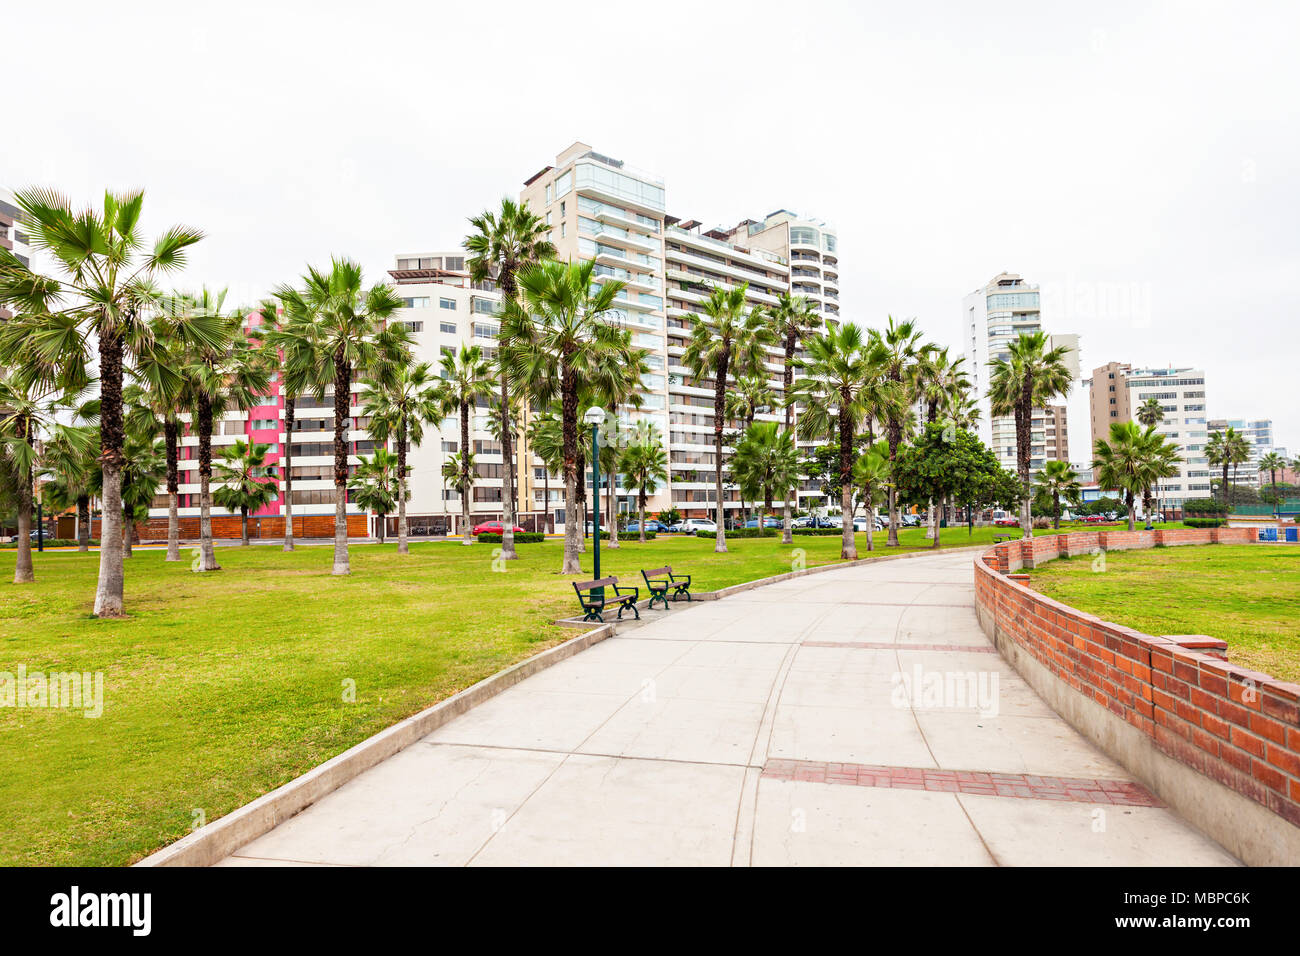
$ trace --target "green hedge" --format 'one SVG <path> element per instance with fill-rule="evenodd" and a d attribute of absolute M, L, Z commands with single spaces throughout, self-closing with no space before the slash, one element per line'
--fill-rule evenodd
<path fill-rule="evenodd" d="M 746 538 L 779 536 L 782 532 L 780 528 L 775 529 L 771 528 L 762 529 L 754 528 L 730 530 L 725 532 L 727 538 Z M 716 538 L 716 531 L 697 530 L 694 534 L 698 537 L 712 540 Z"/>
<path fill-rule="evenodd" d="M 842 527 L 836 527 L 834 528 L 798 528 L 792 530 L 792 534 L 796 535 L 815 536 L 835 536 L 837 537 L 842 535 Z"/>
<path fill-rule="evenodd" d="M 68 539 L 48 538 L 43 539 L 45 547 L 74 547 L 80 545 L 76 539 Z M 18 542 L 12 542 L 6 541 L 0 544 L 0 549 L 17 549 Z M 90 539 L 88 543 L 92 546 L 98 546 L 100 540 L 96 539 Z M 33 540 L 32 543 L 34 549 L 37 545 L 37 541 Z"/>
<path fill-rule="evenodd" d="M 513 537 L 514 543 L 517 544 L 538 543 L 544 541 L 545 537 L 544 533 L 528 532 L 516 532 Z M 503 539 L 502 535 L 498 533 L 482 533 L 477 536 L 477 541 L 481 543 L 502 543 Z"/>
<path fill-rule="evenodd" d="M 1183 514 L 1189 516 L 1203 516 L 1210 517 L 1227 515 L 1229 506 L 1224 502 L 1207 498 L 1187 499 L 1183 504 Z"/>
<path fill-rule="evenodd" d="M 1226 519 L 1218 518 L 1186 517 L 1183 521 L 1184 525 L 1191 528 L 1214 528 L 1223 526 L 1227 523 Z"/>
<path fill-rule="evenodd" d="M 639 540 L 639 532 L 633 531 L 620 530 L 619 535 L 619 541 L 632 540 Z M 646 540 L 653 540 L 656 536 L 656 531 L 646 531 Z M 600 540 L 604 541 L 609 539 L 609 534 L 606 530 L 599 533 Z"/>

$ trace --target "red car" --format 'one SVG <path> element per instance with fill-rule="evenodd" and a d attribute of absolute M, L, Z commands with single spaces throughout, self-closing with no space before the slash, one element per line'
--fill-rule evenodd
<path fill-rule="evenodd" d="M 473 536 L 486 533 L 491 534 L 503 534 L 503 525 L 501 521 L 497 520 L 480 523 L 472 529 Z M 523 533 L 524 529 L 516 525 L 512 528 L 514 533 Z"/>
<path fill-rule="evenodd" d="M 1015 527 L 1019 525 L 1018 518 L 1008 516 L 1004 517 L 998 518 L 993 521 L 993 526 L 1010 527 Z"/>
<path fill-rule="evenodd" d="M 1083 518 L 1083 523 L 1088 524 L 1093 524 L 1110 523 L 1109 519 L 1102 515 L 1088 515 Z"/>

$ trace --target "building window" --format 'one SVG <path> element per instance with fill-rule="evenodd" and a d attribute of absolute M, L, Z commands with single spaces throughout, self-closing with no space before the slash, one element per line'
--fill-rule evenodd
<path fill-rule="evenodd" d="M 430 297 L 410 297 L 402 299 L 404 308 L 428 308 L 430 305 Z"/>
<path fill-rule="evenodd" d="M 453 441 L 443 440 L 441 443 L 441 450 L 445 453 L 456 453 L 458 448 L 458 441 Z"/>
<path fill-rule="evenodd" d="M 423 328 L 423 321 L 407 321 L 403 323 L 411 332 L 422 332 Z"/>
<path fill-rule="evenodd" d="M 440 324 L 440 332 L 446 334 L 455 334 L 457 330 L 457 325 L 453 322 L 442 321 Z"/>
<path fill-rule="evenodd" d="M 457 304 L 454 299 L 444 298 L 440 298 L 439 303 L 440 308 L 448 310 L 456 310 Z"/>

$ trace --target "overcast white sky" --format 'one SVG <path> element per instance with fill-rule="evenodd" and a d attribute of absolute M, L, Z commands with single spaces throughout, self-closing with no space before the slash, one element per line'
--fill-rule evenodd
<path fill-rule="evenodd" d="M 826 219 L 839 228 L 843 313 L 865 325 L 915 315 L 932 339 L 956 342 L 961 296 L 1004 269 L 1042 285 L 1048 328 L 1081 333 L 1084 369 L 1112 360 L 1204 367 L 1211 416 L 1275 418 L 1281 442 L 1300 455 L 1296 320 L 1300 265 L 1300 65 L 1294 53 L 1300 5 L 1239 3 L 867 3 L 863 2 L 435 3 L 408 0 L 182 3 L 0 0 L 5 67 L 0 185 L 50 184 L 82 201 L 111 188 L 144 186 L 149 231 L 182 221 L 207 231 L 179 285 L 217 284 L 250 301 L 334 253 L 357 258 L 379 279 L 396 252 L 456 245 L 467 216 L 498 201 L 575 139 L 666 179 L 669 212 L 715 224 L 787 208 Z M 1086 457 L 1087 425 L 1073 415 L 1071 458 Z"/>

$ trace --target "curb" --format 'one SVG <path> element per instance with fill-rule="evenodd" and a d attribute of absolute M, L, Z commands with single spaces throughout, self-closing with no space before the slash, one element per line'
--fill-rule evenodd
<path fill-rule="evenodd" d="M 613 624 L 605 624 L 518 663 L 362 741 L 315 768 L 133 864 L 140 867 L 181 866 L 211 866 L 387 758 L 399 752 L 451 720 L 532 675 L 570 657 L 614 634 Z"/>

